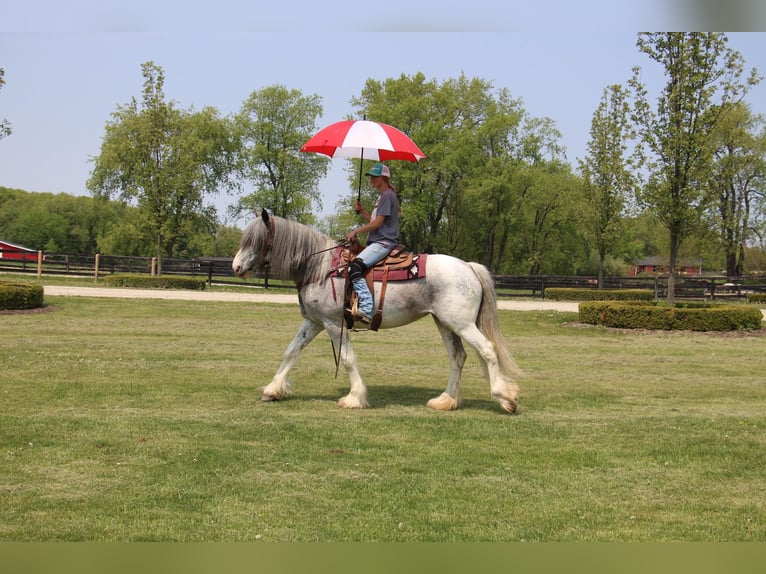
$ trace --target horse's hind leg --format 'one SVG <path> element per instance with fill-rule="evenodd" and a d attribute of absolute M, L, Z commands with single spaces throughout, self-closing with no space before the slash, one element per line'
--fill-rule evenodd
<path fill-rule="evenodd" d="M 319 325 L 305 318 L 296 335 L 285 351 L 282 362 L 277 371 L 270 384 L 262 389 L 262 401 L 268 401 L 281 400 L 287 396 L 291 385 L 288 379 L 288 375 L 302 351 L 323 329 L 322 325 Z"/>
<path fill-rule="evenodd" d="M 450 375 L 447 387 L 443 393 L 437 397 L 430 399 L 427 404 L 428 407 L 437 410 L 453 410 L 459 408 L 462 401 L 461 382 L 462 371 L 466 358 L 466 354 L 460 336 L 455 333 L 445 326 L 434 316 L 434 320 L 444 343 L 450 360 Z"/>
<path fill-rule="evenodd" d="M 480 331 L 475 325 L 471 325 L 461 330 L 460 334 L 477 352 L 481 360 L 484 372 L 489 382 L 492 396 L 497 400 L 505 411 L 512 414 L 517 410 L 518 389 L 516 385 L 510 381 L 500 366 L 497 353 L 493 344 Z"/>

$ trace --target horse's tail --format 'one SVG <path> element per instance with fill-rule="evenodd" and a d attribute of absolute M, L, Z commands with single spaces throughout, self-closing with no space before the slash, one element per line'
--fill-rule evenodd
<path fill-rule="evenodd" d="M 472 269 L 481 283 L 483 294 L 482 301 L 476 321 L 477 326 L 481 332 L 494 346 L 500 371 L 509 382 L 516 378 L 521 377 L 523 373 L 514 360 L 509 351 L 499 326 L 499 321 L 497 309 L 497 299 L 493 279 L 485 266 L 471 261 L 469 265 Z"/>

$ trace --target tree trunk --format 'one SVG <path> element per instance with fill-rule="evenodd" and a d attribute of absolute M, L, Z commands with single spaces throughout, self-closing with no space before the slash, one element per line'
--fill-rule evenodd
<path fill-rule="evenodd" d="M 602 290 L 604 283 L 604 278 L 605 256 L 605 251 L 599 251 L 599 258 L 598 281 L 598 288 Z"/>
<path fill-rule="evenodd" d="M 737 253 L 731 252 L 726 252 L 726 273 L 727 277 L 733 277 L 738 276 L 737 266 L 737 262 L 738 258 Z"/>
<path fill-rule="evenodd" d="M 672 306 L 675 302 L 676 269 L 678 250 L 679 252 L 679 242 L 676 234 L 672 230 L 671 232 L 669 266 L 669 271 L 667 287 L 667 303 Z"/>
<path fill-rule="evenodd" d="M 157 234 L 156 255 L 156 262 L 157 260 L 156 272 L 159 277 L 162 273 L 162 250 L 161 246 L 162 242 L 161 235 L 160 233 Z"/>

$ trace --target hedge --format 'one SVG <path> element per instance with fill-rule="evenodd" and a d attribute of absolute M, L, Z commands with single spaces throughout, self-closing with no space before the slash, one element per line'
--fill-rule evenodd
<path fill-rule="evenodd" d="M 690 302 L 678 303 L 671 307 L 664 303 L 646 302 L 621 302 L 597 301 L 595 302 L 584 302 L 579 305 L 579 318 L 581 322 L 591 324 L 617 328 L 710 331 L 755 330 L 762 328 L 763 315 L 758 307 L 747 305 L 731 305 L 711 303 Z"/>
<path fill-rule="evenodd" d="M 560 301 L 591 301 L 622 300 L 652 301 L 654 298 L 654 291 L 647 289 L 616 289 L 612 290 L 587 288 L 547 288 L 545 291 L 545 298 Z"/>
<path fill-rule="evenodd" d="M 39 307 L 43 305 L 44 291 L 43 286 L 27 283 L 0 282 L 0 309 L 5 310 L 10 310 L 29 309 Z"/>
<path fill-rule="evenodd" d="M 766 303 L 766 293 L 748 293 L 747 296 L 748 303 L 760 303 L 758 304 Z"/>
<path fill-rule="evenodd" d="M 206 279 L 177 276 L 152 276 L 136 274 L 115 274 L 104 277 L 104 284 L 108 286 L 117 287 L 149 288 L 164 289 L 175 289 L 204 290 L 206 287 Z"/>

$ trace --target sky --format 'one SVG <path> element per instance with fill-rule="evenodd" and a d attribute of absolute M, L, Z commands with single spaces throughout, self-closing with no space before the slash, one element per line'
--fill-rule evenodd
<path fill-rule="evenodd" d="M 141 64 L 151 60 L 165 71 L 165 96 L 183 109 L 213 106 L 223 115 L 235 114 L 251 93 L 276 83 L 321 98 L 323 112 L 318 129 L 354 112 L 348 100 L 360 94 L 367 79 L 380 80 L 419 73 L 440 82 L 461 76 L 485 80 L 521 100 L 529 116 L 553 119 L 572 165 L 585 156 L 592 116 L 607 85 L 627 82 L 635 65 L 642 66 L 642 79 L 651 90 L 664 86 L 661 68 L 635 47 L 638 30 L 766 30 L 766 7 L 752 0 L 729 0 L 726 12 L 718 12 L 716 0 L 686 0 L 674 2 L 554 1 L 529 2 L 473 0 L 465 7 L 448 8 L 443 1 L 367 3 L 340 1 L 326 3 L 222 0 L 200 6 L 194 1 L 28 0 L 5 5 L 0 18 L 0 65 L 5 71 L 5 85 L 0 91 L 0 120 L 8 120 L 14 133 L 0 140 L 0 186 L 30 191 L 87 195 L 86 182 L 99 152 L 106 122 L 118 107 L 142 96 Z M 747 67 L 766 73 L 766 32 L 729 32 L 729 46 L 743 53 Z M 332 160 L 330 173 L 322 180 L 323 214 L 334 213 L 336 203 L 354 187 L 346 180 L 346 160 Z M 746 97 L 754 112 L 766 115 L 766 80 Z M 221 216 L 233 199 L 223 195 L 213 199 Z"/>

